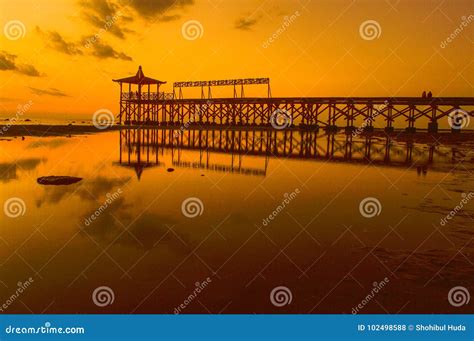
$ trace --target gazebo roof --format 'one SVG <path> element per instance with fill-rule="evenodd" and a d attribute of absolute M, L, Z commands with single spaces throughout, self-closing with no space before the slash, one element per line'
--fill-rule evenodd
<path fill-rule="evenodd" d="M 166 82 L 155 79 L 148 77 L 145 76 L 142 70 L 142 66 L 139 66 L 138 70 L 135 76 L 127 77 L 119 79 L 115 79 L 112 81 L 116 82 L 121 83 L 140 84 L 142 85 L 145 84 L 165 84 Z"/>

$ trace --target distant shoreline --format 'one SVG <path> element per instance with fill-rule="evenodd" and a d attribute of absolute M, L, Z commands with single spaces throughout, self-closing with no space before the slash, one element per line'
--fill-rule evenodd
<path fill-rule="evenodd" d="M 39 124 L 23 125 L 18 124 L 9 126 L 4 125 L 0 125 L 0 140 L 5 138 L 30 136 L 39 137 L 68 136 L 90 134 L 130 129 L 138 129 L 140 126 L 134 126 L 116 125 L 103 129 L 99 129 L 92 125 L 43 125 Z M 435 134 L 429 133 L 425 130 L 419 130 L 415 133 L 406 133 L 403 129 L 397 130 L 389 134 L 385 133 L 383 129 L 376 129 L 371 133 L 366 133 L 360 134 L 359 138 L 364 136 L 381 137 L 395 137 L 400 141 L 411 140 L 415 142 L 445 142 L 474 141 L 474 130 L 469 130 L 458 133 L 452 133 L 447 129 Z M 229 130 L 240 131 L 263 130 L 275 130 L 270 127 L 261 127 L 257 126 L 247 127 L 243 127 L 209 126 L 201 127 L 197 125 L 193 126 L 191 125 L 182 131 L 195 129 L 212 130 Z M 170 129 L 177 130 L 181 129 L 181 126 L 141 126 L 144 129 L 156 129 L 165 130 Z M 344 130 L 342 126 L 338 134 L 344 134 Z M 319 134 L 324 135 L 324 130 L 320 128 Z M 294 127 L 293 131 L 300 131 L 299 127 Z M 305 132 L 310 130 L 301 130 Z"/>
<path fill-rule="evenodd" d="M 113 126 L 102 130 L 98 129 L 93 125 L 61 125 L 39 124 L 28 124 L 24 125 L 20 124 L 16 124 L 10 126 L 0 125 L 0 138 L 5 137 L 16 137 L 29 136 L 44 137 L 59 136 L 78 135 L 103 132 L 122 129 L 122 126 Z M 5 127 L 5 132 L 3 129 Z"/>

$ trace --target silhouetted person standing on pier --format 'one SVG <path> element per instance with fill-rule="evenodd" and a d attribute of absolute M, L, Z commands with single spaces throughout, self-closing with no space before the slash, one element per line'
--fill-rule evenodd
<path fill-rule="evenodd" d="M 426 91 L 423 91 L 422 96 L 422 98 L 426 98 Z"/>
<path fill-rule="evenodd" d="M 432 93 L 430 90 L 427 96 L 427 98 L 431 99 L 432 97 Z"/>

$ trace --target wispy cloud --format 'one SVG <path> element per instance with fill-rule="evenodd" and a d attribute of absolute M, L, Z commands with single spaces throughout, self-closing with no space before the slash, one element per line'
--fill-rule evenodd
<path fill-rule="evenodd" d="M 74 42 L 70 41 L 66 41 L 66 39 L 59 33 L 55 31 L 50 31 L 44 32 L 38 27 L 36 27 L 36 31 L 45 39 L 48 46 L 53 49 L 66 54 L 71 55 L 82 55 L 83 53 L 81 49 L 81 44 Z"/>
<path fill-rule="evenodd" d="M 194 0 L 162 0 L 158 1 L 140 0 L 133 0 L 129 2 L 129 6 L 133 8 L 140 16 L 146 19 L 164 19 L 164 21 L 176 20 L 182 17 L 175 12 L 182 10 L 186 7 L 194 4 Z"/>
<path fill-rule="evenodd" d="M 104 43 L 100 42 L 95 43 L 91 45 L 92 50 L 92 54 L 98 58 L 104 59 L 108 58 L 112 58 L 125 60 L 128 61 L 132 61 L 132 58 L 124 53 L 116 51 L 113 47 Z"/>
<path fill-rule="evenodd" d="M 254 26 L 258 23 L 258 19 L 257 18 L 243 17 L 241 18 L 239 18 L 235 23 L 234 28 L 242 30 L 251 30 L 253 26 Z"/>
<path fill-rule="evenodd" d="M 57 31 L 44 31 L 36 26 L 36 31 L 42 36 L 48 47 L 62 53 L 69 55 L 82 56 L 93 56 L 100 59 L 106 59 L 110 58 L 128 61 L 132 61 L 132 57 L 125 52 L 116 50 L 110 43 L 106 42 L 106 33 L 120 39 L 126 39 L 127 35 L 135 32 L 127 26 L 138 18 L 150 22 L 158 21 L 165 22 L 177 20 L 181 18 L 181 12 L 189 6 L 194 5 L 194 0 L 79 0 L 78 4 L 81 12 L 81 18 L 94 29 L 86 34 L 81 40 L 71 39 L 67 38 Z"/>
<path fill-rule="evenodd" d="M 5 71 L 15 71 L 22 74 L 33 77 L 39 77 L 43 75 L 32 65 L 21 63 L 16 63 L 17 56 L 9 53 L 5 51 L 0 51 L 0 70 Z"/>
<path fill-rule="evenodd" d="M 82 40 L 77 42 L 68 40 L 58 32 L 54 31 L 43 32 L 38 26 L 36 30 L 46 41 L 49 47 L 59 52 L 69 55 L 91 55 L 100 59 L 111 58 L 132 61 L 131 57 L 124 53 L 116 50 L 102 39 L 88 44 L 84 42 L 91 41 L 91 37 L 83 37 Z"/>
<path fill-rule="evenodd" d="M 194 0 L 130 0 L 126 1 L 114 0 L 81 0 L 79 4 L 82 10 L 84 20 L 97 28 L 102 28 L 111 18 L 119 13 L 123 23 L 131 23 L 137 15 L 141 18 L 147 21 L 158 21 L 163 22 L 177 20 L 181 18 L 181 12 L 190 6 L 194 4 Z M 110 29 L 112 33 L 118 37 L 123 39 L 126 33 L 134 32 L 126 27 L 115 24 Z"/>
<path fill-rule="evenodd" d="M 28 64 L 21 64 L 17 66 L 17 71 L 28 76 L 35 77 L 39 77 L 43 75 L 32 65 Z"/>
<path fill-rule="evenodd" d="M 82 18 L 94 27 L 98 29 L 104 29 L 105 26 L 109 32 L 120 39 L 125 39 L 125 34 L 134 32 L 126 27 L 121 27 L 119 22 L 112 20 L 119 15 L 121 21 L 128 22 L 133 20 L 131 17 L 123 15 L 120 5 L 108 0 L 97 0 L 87 1 L 83 0 L 78 3 L 82 9 Z"/>
<path fill-rule="evenodd" d="M 181 13 L 185 8 L 194 4 L 194 0 L 130 0 L 126 1 L 116 0 L 80 0 L 79 3 L 82 19 L 96 29 L 101 30 L 105 28 L 111 34 L 120 39 L 126 39 L 127 34 L 136 33 L 127 25 L 132 22 L 138 17 L 149 22 L 167 22 L 177 20 L 181 18 Z M 113 20 L 119 16 L 120 20 Z"/>
<path fill-rule="evenodd" d="M 69 97 L 67 94 L 60 90 L 55 88 L 42 89 L 31 87 L 28 88 L 35 94 L 40 96 L 45 95 L 53 96 L 58 97 Z"/>
<path fill-rule="evenodd" d="M 0 70 L 15 70 L 16 68 L 15 62 L 16 56 L 12 54 L 10 54 L 4 51 L 0 52 Z"/>

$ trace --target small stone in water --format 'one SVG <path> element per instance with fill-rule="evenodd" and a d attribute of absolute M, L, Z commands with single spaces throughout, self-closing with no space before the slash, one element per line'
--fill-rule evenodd
<path fill-rule="evenodd" d="M 83 179 L 78 177 L 62 176 L 46 176 L 44 177 L 40 177 L 37 179 L 37 183 L 43 185 L 69 185 L 78 182 L 82 180 Z"/>

